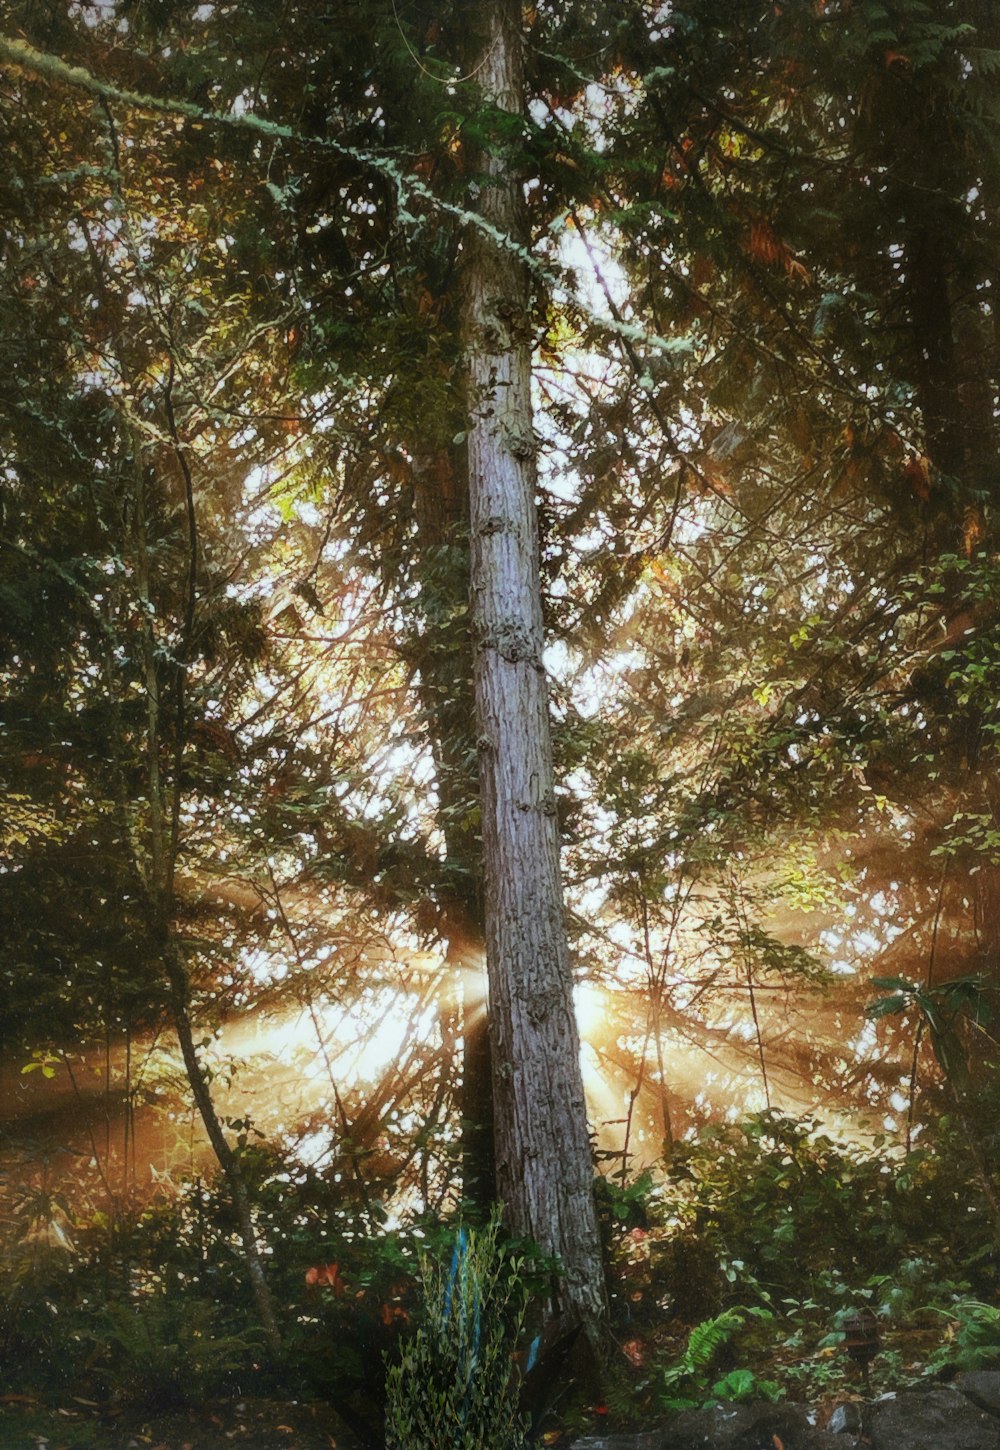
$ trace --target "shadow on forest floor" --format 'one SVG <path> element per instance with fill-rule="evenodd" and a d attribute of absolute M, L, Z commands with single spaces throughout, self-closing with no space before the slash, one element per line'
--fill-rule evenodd
<path fill-rule="evenodd" d="M 4 1450 L 355 1450 L 356 1443 L 329 1405 L 267 1400 L 213 1401 L 198 1410 L 123 1415 L 114 1418 L 79 1405 L 51 1408 L 27 1400 L 0 1405 L 0 1447 Z"/>

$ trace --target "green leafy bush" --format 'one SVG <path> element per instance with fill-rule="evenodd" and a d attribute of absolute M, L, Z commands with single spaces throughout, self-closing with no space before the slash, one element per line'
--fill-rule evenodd
<path fill-rule="evenodd" d="M 632 1394 L 647 1395 L 646 1410 L 668 1403 L 766 1397 L 773 1386 L 794 1399 L 825 1395 L 856 1384 L 859 1374 L 844 1350 L 840 1324 L 860 1304 L 870 1305 L 883 1323 L 883 1349 L 872 1366 L 873 1383 L 886 1389 L 935 1365 L 984 1363 L 990 1356 L 992 1327 L 982 1309 L 960 1310 L 961 1303 L 989 1306 L 996 1291 L 996 1258 L 964 1142 L 939 1119 L 932 1144 L 907 1154 L 888 1139 L 839 1141 L 812 1122 L 769 1111 L 740 1123 L 707 1125 L 695 1139 L 679 1141 L 661 1180 L 637 1179 L 632 1197 L 643 1207 L 641 1221 L 605 1210 L 614 1323 L 623 1343 L 631 1345 L 622 1380 Z M 733 1322 L 749 1305 L 768 1314 Z M 721 1330 L 732 1343 L 702 1343 Z M 614 1202 L 626 1201 L 616 1184 Z"/>
<path fill-rule="evenodd" d="M 114 1389 L 114 1398 L 156 1408 L 196 1404 L 234 1388 L 229 1377 L 240 1370 L 250 1356 L 251 1344 L 247 1337 L 226 1327 L 221 1312 L 203 1301 L 186 1301 L 179 1296 L 157 1293 L 139 1307 L 120 1303 L 107 1305 L 90 1335 L 96 1349 L 91 1358 L 94 1375 L 106 1378 Z"/>
<path fill-rule="evenodd" d="M 427 1259 L 422 1263 L 423 1323 L 404 1346 L 401 1361 L 388 1370 L 387 1383 L 386 1442 L 392 1450 L 523 1450 L 526 1427 L 518 1409 L 517 1386 L 510 1359 L 525 1308 L 519 1261 L 505 1258 L 498 1245 L 499 1222 L 495 1216 L 482 1231 L 460 1229 L 449 1267 L 434 1267 Z"/>
<path fill-rule="evenodd" d="M 693 1237 L 715 1260 L 721 1291 L 716 1311 L 730 1303 L 756 1300 L 774 1306 L 780 1299 L 811 1300 L 828 1312 L 882 1275 L 895 1283 L 901 1264 L 917 1256 L 933 1261 L 939 1278 L 958 1280 L 979 1256 L 987 1236 L 986 1217 L 960 1164 L 938 1151 L 890 1152 L 878 1138 L 871 1148 L 835 1140 L 807 1120 L 794 1120 L 774 1112 L 758 1114 L 739 1124 L 707 1127 L 693 1143 L 679 1144 L 658 1210 L 675 1235 Z"/>
<path fill-rule="evenodd" d="M 930 1358 L 926 1373 L 934 1373 L 946 1366 L 954 1365 L 963 1370 L 969 1370 L 996 1365 L 1000 1358 L 1000 1307 L 962 1296 L 947 1307 L 935 1308 L 935 1312 L 949 1321 L 947 1339 Z"/>

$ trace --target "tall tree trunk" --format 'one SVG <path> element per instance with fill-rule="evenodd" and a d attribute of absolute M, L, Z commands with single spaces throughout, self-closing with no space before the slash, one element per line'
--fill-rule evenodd
<path fill-rule="evenodd" d="M 446 850 L 445 874 L 453 885 L 440 896 L 439 930 L 447 945 L 446 962 L 461 1020 L 462 1068 L 456 1099 L 461 1120 L 462 1187 L 464 1198 L 487 1210 L 496 1200 L 491 1069 L 484 958 L 485 954 L 479 833 L 470 823 L 478 804 L 471 643 L 467 629 L 453 616 L 445 639 L 440 622 L 453 607 L 467 605 L 469 591 L 467 463 L 464 450 L 440 447 L 430 452 L 414 451 L 412 470 L 419 551 L 424 572 L 434 578 L 425 587 L 436 603 L 417 661 L 423 683 L 422 702 L 435 764 L 439 803 L 439 823 Z M 447 549 L 455 551 L 458 567 L 435 567 L 435 555 Z"/>
<path fill-rule="evenodd" d="M 531 387 L 531 343 L 528 271 L 517 250 L 528 245 L 521 181 L 505 152 L 513 129 L 509 120 L 494 128 L 498 143 L 478 157 L 481 217 L 510 243 L 500 245 L 480 227 L 468 227 L 464 244 L 463 326 L 469 389 L 468 439 L 471 551 L 471 604 L 481 795 L 486 925 L 498 1185 L 512 1229 L 532 1237 L 545 1253 L 557 1256 L 564 1268 L 555 1311 L 594 1335 L 606 1306 L 589 1139 L 564 918 L 543 641 Z M 476 0 L 466 11 L 478 44 L 476 71 L 485 106 L 510 117 L 522 112 L 522 44 L 518 0 Z"/>

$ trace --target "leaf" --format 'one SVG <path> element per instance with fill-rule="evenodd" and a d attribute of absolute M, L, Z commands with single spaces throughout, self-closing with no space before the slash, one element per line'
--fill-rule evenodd
<path fill-rule="evenodd" d="M 912 997 L 908 995 L 897 994 L 869 1003 L 865 1008 L 865 1015 L 874 1021 L 889 1015 L 899 1014 L 907 1009 L 911 1003 Z"/>
<path fill-rule="evenodd" d="M 310 1266 L 305 1273 L 305 1282 L 308 1287 L 329 1287 L 336 1295 L 342 1295 L 348 1293 L 348 1287 L 340 1272 L 338 1262 Z"/>
<path fill-rule="evenodd" d="M 731 1371 L 712 1385 L 712 1395 L 725 1399 L 741 1399 L 750 1395 L 753 1391 L 755 1383 L 755 1377 L 751 1370 L 742 1368 Z"/>

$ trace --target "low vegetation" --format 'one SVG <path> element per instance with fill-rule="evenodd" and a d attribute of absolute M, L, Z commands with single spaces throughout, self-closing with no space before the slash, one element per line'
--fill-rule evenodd
<path fill-rule="evenodd" d="M 231 1220 L 210 1186 L 198 1183 L 123 1224 L 73 1222 L 74 1252 L 38 1237 L 26 1247 L 16 1225 L 9 1223 L 0 1317 L 7 1382 L 15 1394 L 101 1418 L 174 1413 L 222 1401 L 300 1398 L 334 1405 L 353 1426 L 389 1427 L 390 1444 L 433 1446 L 442 1424 L 464 1425 L 469 1445 L 521 1443 L 515 1390 L 530 1357 L 550 1269 L 518 1246 L 501 1242 L 495 1218 L 480 1231 L 451 1219 L 413 1217 L 398 1229 L 373 1234 L 317 1174 L 296 1176 L 277 1158 L 261 1169 L 255 1191 L 275 1249 L 269 1267 L 284 1325 L 284 1359 L 268 1365 Z M 542 1424 L 551 1441 L 594 1422 L 642 1425 L 674 1409 L 721 1400 L 787 1398 L 822 1403 L 861 1392 L 860 1372 L 844 1350 L 843 1321 L 861 1305 L 877 1316 L 881 1348 L 871 1368 L 872 1387 L 883 1390 L 1000 1360 L 997 1261 L 988 1219 L 962 1140 L 942 1123 L 937 1146 L 905 1154 L 885 1141 L 836 1141 L 811 1122 L 763 1113 L 742 1123 L 711 1127 L 676 1147 L 671 1161 L 630 1182 L 604 1178 L 599 1193 L 611 1299 L 606 1380 L 597 1400 L 593 1382 L 565 1382 Z"/>

